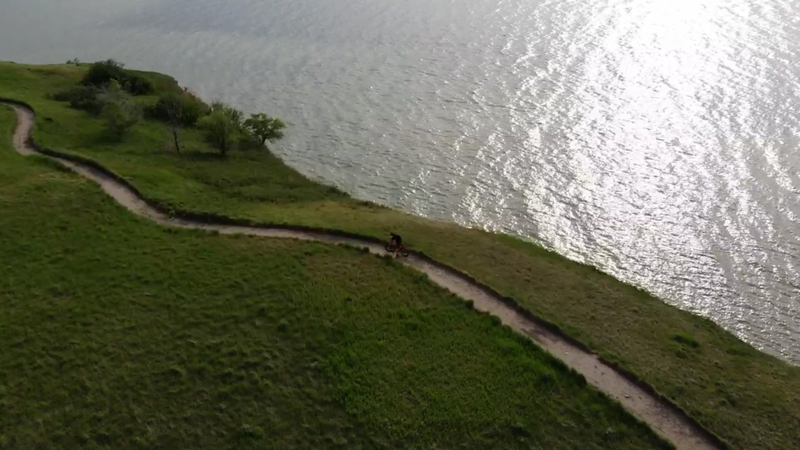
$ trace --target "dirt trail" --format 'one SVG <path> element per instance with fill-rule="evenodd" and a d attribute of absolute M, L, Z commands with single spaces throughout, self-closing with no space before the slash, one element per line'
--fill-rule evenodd
<path fill-rule="evenodd" d="M 573 345 L 565 339 L 529 320 L 503 302 L 501 298 L 470 281 L 464 276 L 454 271 L 439 267 L 413 254 L 402 260 L 404 264 L 424 273 L 435 283 L 461 297 L 474 303 L 475 309 L 497 316 L 503 323 L 528 337 L 541 347 L 584 376 L 588 383 L 619 402 L 632 414 L 647 424 L 657 433 L 672 443 L 678 450 L 716 450 L 721 448 L 700 429 L 673 407 L 635 384 L 626 377 L 601 361 L 596 356 Z M 288 230 L 280 228 L 233 226 L 196 222 L 169 217 L 153 208 L 128 188 L 102 171 L 74 162 L 50 156 L 72 170 L 92 180 L 119 203 L 134 213 L 148 218 L 164 226 L 209 230 L 225 234 L 243 234 L 275 238 L 288 238 L 337 244 L 341 243 L 368 249 L 373 254 L 382 255 L 386 253 L 383 246 L 372 242 L 338 236 L 321 232 Z M 8 103 L 15 109 L 19 121 L 13 138 L 14 148 L 24 156 L 38 153 L 29 143 L 29 137 L 34 121 L 34 112 L 26 107 Z"/>

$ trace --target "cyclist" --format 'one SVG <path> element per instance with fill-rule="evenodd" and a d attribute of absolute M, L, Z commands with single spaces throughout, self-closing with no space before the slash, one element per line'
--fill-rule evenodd
<path fill-rule="evenodd" d="M 396 253 L 399 252 L 402 248 L 402 237 L 399 235 L 394 233 L 390 233 L 391 238 L 390 243 L 394 248 Z"/>

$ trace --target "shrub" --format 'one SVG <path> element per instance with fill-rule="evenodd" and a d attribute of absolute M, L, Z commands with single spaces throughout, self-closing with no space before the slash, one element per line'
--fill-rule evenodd
<path fill-rule="evenodd" d="M 102 111 L 102 116 L 106 122 L 106 130 L 117 139 L 121 139 L 127 131 L 139 122 L 140 118 L 139 112 L 135 107 L 135 103 L 129 102 L 122 102 L 114 100 L 106 103 Z"/>
<path fill-rule="evenodd" d="M 139 105 L 131 99 L 129 95 L 121 89 L 118 83 L 114 81 L 109 84 L 108 89 L 99 96 L 103 105 L 102 112 L 102 117 L 105 121 L 106 129 L 111 136 L 120 139 L 135 125 L 141 120 L 141 109 Z"/>
<path fill-rule="evenodd" d="M 241 129 L 235 136 L 236 145 L 237 149 L 242 150 L 248 150 L 262 148 L 262 145 L 258 141 L 256 137 L 246 129 Z"/>
<path fill-rule="evenodd" d="M 200 118 L 207 113 L 208 107 L 196 97 L 184 90 L 181 94 L 171 93 L 162 95 L 157 102 L 148 109 L 150 116 L 163 121 L 169 126 L 173 141 L 173 145 L 176 152 L 180 153 L 180 141 L 179 132 L 181 127 L 186 126 L 194 126 Z"/>
<path fill-rule="evenodd" d="M 69 102 L 71 108 L 83 110 L 95 115 L 100 114 L 103 107 L 100 97 L 101 89 L 94 86 L 76 86 L 66 90 L 58 92 L 51 97 L 56 101 Z"/>
<path fill-rule="evenodd" d="M 92 86 L 101 87 L 107 85 L 112 80 L 116 80 L 124 90 L 134 95 L 146 95 L 152 93 L 154 88 L 151 82 L 147 79 L 141 76 L 126 70 L 122 64 L 112 59 L 105 61 L 93 63 L 80 83 L 85 86 Z"/>
<path fill-rule="evenodd" d="M 202 101 L 191 95 L 170 93 L 162 95 L 156 103 L 149 110 L 150 115 L 154 118 L 169 123 L 173 121 L 174 117 L 174 112 L 177 106 L 180 118 L 180 125 L 190 127 L 196 125 L 197 121 L 208 112 L 208 108 Z"/>
<path fill-rule="evenodd" d="M 73 88 L 65 89 L 52 94 L 48 94 L 48 99 L 50 99 L 61 102 L 66 102 L 70 100 L 74 86 Z"/>
<path fill-rule="evenodd" d="M 231 117 L 221 110 L 217 110 L 204 117 L 198 122 L 198 126 L 204 131 L 206 141 L 220 151 L 222 156 L 226 156 L 236 139 L 238 134 L 238 126 L 235 121 Z"/>
<path fill-rule="evenodd" d="M 219 112 L 223 114 L 228 117 L 231 122 L 237 130 L 241 130 L 243 128 L 244 114 L 239 110 L 233 107 L 222 102 L 217 101 L 212 103 L 211 112 Z"/>
<path fill-rule="evenodd" d="M 240 149 L 260 148 L 265 146 L 266 141 L 274 141 L 282 138 L 285 125 L 281 120 L 270 117 L 264 114 L 253 114 L 245 121 L 243 112 L 233 107 L 222 102 L 214 102 L 211 106 L 211 115 L 228 118 L 228 125 L 232 128 L 231 135 L 231 141 L 235 142 Z"/>
<path fill-rule="evenodd" d="M 672 340 L 682 345 L 693 348 L 698 348 L 700 345 L 690 334 L 684 333 L 679 332 L 671 336 L 671 340 Z"/>
<path fill-rule="evenodd" d="M 123 89 L 133 95 L 147 95 L 153 93 L 154 89 L 153 85 L 151 81 L 141 76 L 128 73 L 123 82 Z"/>
<path fill-rule="evenodd" d="M 80 83 L 86 86 L 102 86 L 107 84 L 113 79 L 117 80 L 120 84 L 124 81 L 124 65 L 112 59 L 106 61 L 96 62 L 91 65 L 88 71 Z"/>

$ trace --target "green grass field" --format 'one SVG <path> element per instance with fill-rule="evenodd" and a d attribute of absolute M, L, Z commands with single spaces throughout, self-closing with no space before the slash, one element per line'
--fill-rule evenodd
<path fill-rule="evenodd" d="M 10 147 L 10 133 L 17 119 L 8 107 L 0 105 L 0 366 L 0 449 L 317 449 L 446 448 L 671 449 L 644 426 L 537 347 L 399 263 L 354 249 L 294 241 L 215 235 L 195 231 L 164 229 L 128 213 L 91 183 L 42 158 L 18 156 Z"/>
<path fill-rule="evenodd" d="M 110 144 L 101 138 L 101 122 L 45 97 L 77 81 L 85 68 L 72 66 L 26 66 L 0 62 L 0 95 L 29 102 L 38 112 L 35 140 L 48 147 L 92 158 L 131 181 L 150 200 L 174 209 L 218 214 L 267 223 L 286 223 L 334 228 L 382 238 L 392 229 L 402 234 L 409 245 L 462 270 L 520 302 L 532 312 L 558 325 L 573 337 L 647 381 L 686 410 L 702 424 L 739 449 L 789 449 L 800 443 L 800 370 L 757 351 L 709 321 L 664 304 L 660 300 L 588 267 L 514 238 L 461 228 L 454 224 L 431 221 L 353 199 L 335 189 L 308 180 L 266 152 L 233 153 L 225 162 L 212 157 L 194 130 L 183 134 L 190 152 L 181 156 L 168 151 L 168 133 L 160 123 L 148 122 L 139 126 L 123 144 Z M 151 74 L 165 90 L 170 84 L 169 78 Z"/>

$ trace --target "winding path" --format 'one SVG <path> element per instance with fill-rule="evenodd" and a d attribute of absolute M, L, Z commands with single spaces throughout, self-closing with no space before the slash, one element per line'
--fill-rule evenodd
<path fill-rule="evenodd" d="M 411 256 L 403 260 L 404 264 L 428 275 L 434 283 L 473 303 L 475 309 L 496 316 L 505 324 L 528 337 L 541 347 L 584 376 L 588 383 L 623 405 L 625 409 L 647 424 L 657 433 L 681 450 L 717 450 L 723 448 L 713 438 L 673 405 L 643 388 L 596 356 L 578 347 L 565 338 L 542 326 L 508 305 L 499 295 L 477 284 L 461 273 L 436 264 L 412 252 Z M 382 255 L 386 253 L 382 245 L 366 240 L 344 237 L 329 233 L 265 227 L 234 226 L 199 222 L 173 218 L 160 212 L 148 204 L 127 186 L 105 172 L 93 167 L 51 155 L 44 155 L 54 159 L 75 172 L 94 181 L 109 195 L 133 213 L 148 218 L 163 226 L 209 230 L 225 234 L 243 234 L 275 238 L 286 238 L 337 244 L 345 244 L 368 249 L 372 254 Z M 17 112 L 18 122 L 13 139 L 14 148 L 23 155 L 41 154 L 31 145 L 30 136 L 35 116 L 30 108 L 17 104 L 0 101 L 12 107 Z"/>

